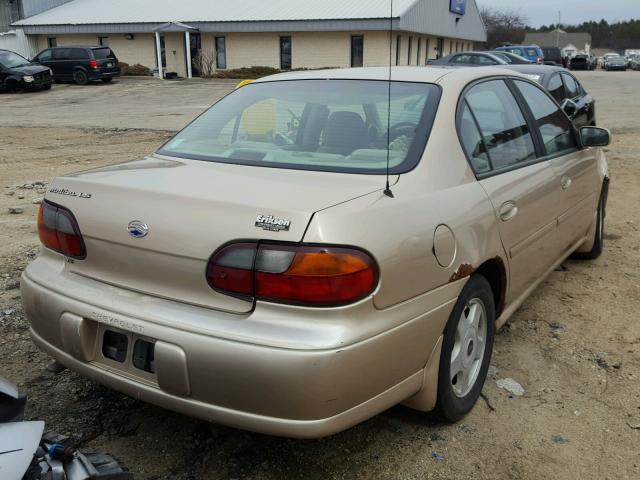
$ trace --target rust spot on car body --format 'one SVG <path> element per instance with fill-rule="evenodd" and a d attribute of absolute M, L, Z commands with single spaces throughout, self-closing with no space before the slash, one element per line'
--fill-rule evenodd
<path fill-rule="evenodd" d="M 471 275 L 475 270 L 473 266 L 469 264 L 461 264 L 457 269 L 451 276 L 449 280 L 449 283 L 465 278 Z"/>

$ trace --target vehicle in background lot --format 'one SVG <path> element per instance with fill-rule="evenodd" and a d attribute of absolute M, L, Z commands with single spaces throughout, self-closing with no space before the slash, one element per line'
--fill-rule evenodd
<path fill-rule="evenodd" d="M 592 70 L 592 64 L 591 57 L 586 54 L 577 54 L 571 58 L 569 62 L 568 68 L 571 70 Z"/>
<path fill-rule="evenodd" d="M 508 64 L 507 60 L 504 59 L 492 52 L 475 52 L 461 52 L 448 55 L 440 59 L 427 61 L 427 65 L 440 66 L 448 65 L 451 66 L 491 66 Z"/>
<path fill-rule="evenodd" d="M 103 46 L 64 46 L 48 48 L 34 57 L 33 61 L 51 68 L 56 81 L 73 81 L 80 85 L 85 85 L 92 81 L 101 81 L 107 83 L 121 74 L 117 57 L 109 47 Z"/>
<path fill-rule="evenodd" d="M 493 50 L 500 51 L 506 51 L 527 59 L 534 63 L 543 64 L 544 60 L 544 55 L 542 50 L 539 46 L 535 45 L 507 45 L 509 46 L 498 47 Z"/>
<path fill-rule="evenodd" d="M 635 55 L 631 57 L 630 64 L 630 68 L 633 70 L 640 70 L 640 55 Z"/>
<path fill-rule="evenodd" d="M 614 56 L 605 56 L 605 60 L 604 67 L 606 71 L 619 70 L 626 71 L 627 67 L 626 59 L 618 54 Z"/>
<path fill-rule="evenodd" d="M 469 412 L 479 397 L 488 371 L 495 332 L 568 255 L 594 259 L 602 253 L 608 180 L 607 164 L 602 147 L 610 143 L 607 130 L 591 127 L 577 130 L 545 89 L 516 72 L 498 68 L 380 67 L 294 72 L 258 79 L 228 94 L 146 159 L 61 176 L 51 182 L 37 218 L 42 252 L 22 273 L 22 300 L 34 342 L 70 369 L 144 401 L 239 428 L 292 437 L 322 437 L 348 428 L 401 402 L 422 411 L 438 408 L 445 419 L 456 421 Z"/>
<path fill-rule="evenodd" d="M 556 47 L 541 47 L 543 54 L 544 60 L 544 64 L 548 65 L 563 66 L 562 54 L 560 48 Z"/>
<path fill-rule="evenodd" d="M 595 99 L 589 94 L 575 77 L 564 68 L 544 65 L 513 65 L 505 68 L 518 72 L 537 82 L 544 87 L 563 109 L 577 128 L 596 125 Z"/>
<path fill-rule="evenodd" d="M 589 55 L 590 59 L 590 64 L 591 70 L 596 70 L 598 66 L 598 58 L 594 55 L 591 54 Z"/>
<path fill-rule="evenodd" d="M 53 77 L 49 68 L 32 64 L 27 59 L 12 51 L 0 49 L 0 90 L 15 92 L 29 90 L 46 90 L 50 89 L 53 82 Z"/>
<path fill-rule="evenodd" d="M 515 54 L 509 52 L 503 51 L 492 51 L 488 52 L 503 59 L 509 64 L 533 64 L 534 62 Z"/>

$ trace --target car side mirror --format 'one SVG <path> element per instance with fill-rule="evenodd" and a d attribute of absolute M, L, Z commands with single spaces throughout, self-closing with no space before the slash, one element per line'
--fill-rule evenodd
<path fill-rule="evenodd" d="M 563 103 L 561 107 L 563 111 L 564 111 L 569 118 L 573 118 L 576 114 L 578 109 L 576 103 L 569 99 L 566 99 Z"/>
<path fill-rule="evenodd" d="M 611 141 L 611 135 L 609 130 L 603 128 L 587 126 L 580 129 L 580 133 L 581 139 L 583 146 L 588 147 L 603 147 L 609 145 Z"/>

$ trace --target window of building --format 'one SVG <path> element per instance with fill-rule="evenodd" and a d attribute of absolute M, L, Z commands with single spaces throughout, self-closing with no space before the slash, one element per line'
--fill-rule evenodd
<path fill-rule="evenodd" d="M 226 37 L 215 37 L 216 62 L 216 69 L 227 69 L 226 48 Z"/>
<path fill-rule="evenodd" d="M 355 35 L 351 37 L 351 67 L 363 67 L 363 35 Z"/>
<path fill-rule="evenodd" d="M 98 37 L 100 47 L 101 46 L 109 46 L 109 37 L 104 36 L 100 36 L 101 37 Z"/>
<path fill-rule="evenodd" d="M 166 68 L 166 55 L 165 40 L 164 36 L 160 36 L 160 48 L 161 50 L 160 55 L 163 69 L 164 68 Z M 154 50 L 156 61 L 156 67 L 157 65 L 157 56 L 158 58 L 157 46 L 156 42 L 152 42 L 154 43 Z"/>
<path fill-rule="evenodd" d="M 290 36 L 280 36 L 280 70 L 290 70 L 292 67 L 292 44 Z"/>
<path fill-rule="evenodd" d="M 430 58 L 430 39 L 426 38 L 428 39 L 425 39 L 425 64 L 427 64 Z"/>
<path fill-rule="evenodd" d="M 515 81 L 515 83 L 524 97 L 535 119 L 536 123 L 539 128 L 546 151 L 547 155 L 553 155 L 560 152 L 577 148 L 577 145 L 572 130 L 571 122 L 567 117 L 549 97 L 539 88 L 525 82 L 519 81 Z"/>
<path fill-rule="evenodd" d="M 56 47 L 57 45 L 57 38 L 55 37 L 48 37 L 47 40 L 47 44 L 49 48 Z"/>
<path fill-rule="evenodd" d="M 486 147 L 490 162 L 495 170 L 513 167 L 519 164 L 536 158 L 536 153 L 531 133 L 518 104 L 503 80 L 495 80 L 481 83 L 471 89 L 466 96 L 467 102 L 476 120 Z"/>
<path fill-rule="evenodd" d="M 396 65 L 399 65 L 400 63 L 401 47 L 401 37 L 399 34 L 396 39 L 396 62 L 395 60 Z"/>
<path fill-rule="evenodd" d="M 408 44 L 407 61 L 407 65 L 411 65 L 412 49 L 412 42 L 413 38 L 409 36 L 408 40 Z"/>
<path fill-rule="evenodd" d="M 421 51 L 422 45 L 421 38 L 418 38 L 417 41 L 417 48 L 416 61 L 416 65 L 420 65 Z"/>

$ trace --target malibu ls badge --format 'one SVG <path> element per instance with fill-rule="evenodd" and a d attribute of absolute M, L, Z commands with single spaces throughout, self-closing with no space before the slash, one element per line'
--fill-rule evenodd
<path fill-rule="evenodd" d="M 260 228 L 264 230 L 277 232 L 282 231 L 288 231 L 291 224 L 291 220 L 285 219 L 277 218 L 271 215 L 263 215 L 261 214 L 257 216 L 255 223 L 255 227 Z"/>
<path fill-rule="evenodd" d="M 127 230 L 130 236 L 134 238 L 140 238 L 144 237 L 148 234 L 149 230 L 148 226 L 143 222 L 138 220 L 134 220 L 130 222 L 127 227 Z"/>

